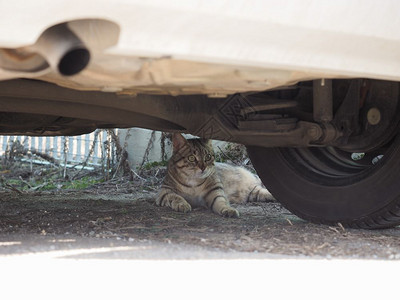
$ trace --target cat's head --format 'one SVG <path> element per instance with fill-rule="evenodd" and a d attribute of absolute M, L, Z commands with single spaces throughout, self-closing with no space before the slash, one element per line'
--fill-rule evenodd
<path fill-rule="evenodd" d="M 172 162 L 175 168 L 184 172 L 186 175 L 196 177 L 203 177 L 208 176 L 214 167 L 214 152 L 212 146 L 211 140 L 201 139 L 185 139 L 182 135 L 178 133 L 174 133 L 172 137 L 173 151 Z"/>

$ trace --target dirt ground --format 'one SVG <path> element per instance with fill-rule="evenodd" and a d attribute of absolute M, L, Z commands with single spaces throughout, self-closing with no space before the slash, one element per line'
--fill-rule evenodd
<path fill-rule="evenodd" d="M 237 206 L 242 216 L 238 219 L 223 218 L 203 209 L 198 209 L 186 214 L 174 212 L 168 208 L 155 206 L 154 201 L 155 192 L 133 184 L 115 181 L 95 185 L 89 188 L 77 191 L 4 191 L 0 193 L 0 254 L 11 254 L 20 250 L 18 247 L 10 248 L 4 247 L 8 241 L 15 240 L 16 236 L 31 240 L 56 237 L 89 239 L 95 242 L 104 239 L 118 243 L 130 242 L 149 243 L 158 243 L 166 247 L 173 246 L 196 247 L 205 251 L 217 251 L 222 254 L 227 253 L 269 254 L 300 257 L 388 259 L 400 259 L 400 228 L 382 230 L 361 230 L 345 229 L 339 225 L 334 227 L 308 223 L 291 214 L 278 203 L 252 203 Z"/>

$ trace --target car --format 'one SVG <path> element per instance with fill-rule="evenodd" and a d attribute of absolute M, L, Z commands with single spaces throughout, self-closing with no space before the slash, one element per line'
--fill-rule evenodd
<path fill-rule="evenodd" d="M 239 0 L 234 2 L 221 0 L 209 1 L 194 0 L 182 1 L 150 0 L 145 1 L 103 0 L 45 0 L 29 1 L 13 0 L 0 3 L 0 133 L 6 135 L 23 134 L 40 136 L 75 135 L 91 132 L 97 128 L 138 127 L 164 131 L 189 133 L 204 138 L 235 142 L 246 145 L 251 160 L 264 184 L 279 202 L 296 215 L 312 222 L 362 228 L 383 228 L 400 224 L 400 143 L 399 127 L 400 33 L 397 29 L 400 3 L 394 0 L 368 2 L 360 0 L 314 1 Z"/>

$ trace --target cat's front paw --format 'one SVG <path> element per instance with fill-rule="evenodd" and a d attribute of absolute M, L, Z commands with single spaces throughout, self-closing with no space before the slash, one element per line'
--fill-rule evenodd
<path fill-rule="evenodd" d="M 227 207 L 227 208 L 222 209 L 220 214 L 225 217 L 234 218 L 238 218 L 240 214 L 239 213 L 237 210 L 231 207 Z"/>
<path fill-rule="evenodd" d="M 191 211 L 192 209 L 192 208 L 190 204 L 184 200 L 185 201 L 172 201 L 171 206 L 172 209 L 176 211 L 186 213 Z"/>
<path fill-rule="evenodd" d="M 264 202 L 275 202 L 276 200 L 272 195 L 267 189 L 264 189 L 260 190 L 257 201 Z"/>
<path fill-rule="evenodd" d="M 176 211 L 185 213 L 191 211 L 191 205 L 182 197 L 181 196 L 171 192 L 166 192 L 165 194 L 161 193 L 157 198 L 155 204 L 161 206 L 167 206 L 171 208 Z"/>

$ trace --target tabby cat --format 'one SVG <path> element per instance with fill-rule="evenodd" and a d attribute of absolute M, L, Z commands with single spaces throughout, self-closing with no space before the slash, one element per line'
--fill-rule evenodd
<path fill-rule="evenodd" d="M 156 204 L 162 206 L 170 206 L 174 211 L 187 212 L 191 211 L 192 207 L 207 207 L 217 214 L 227 217 L 239 217 L 239 213 L 235 208 L 231 207 L 229 203 L 243 203 L 247 201 L 264 201 L 273 200 L 272 195 L 262 185 L 260 179 L 245 169 L 227 164 L 214 162 L 214 154 L 211 141 L 200 139 L 186 139 L 180 134 L 173 134 L 172 138 L 173 148 L 173 153 L 171 158 L 168 163 L 167 174 L 156 200 Z"/>

